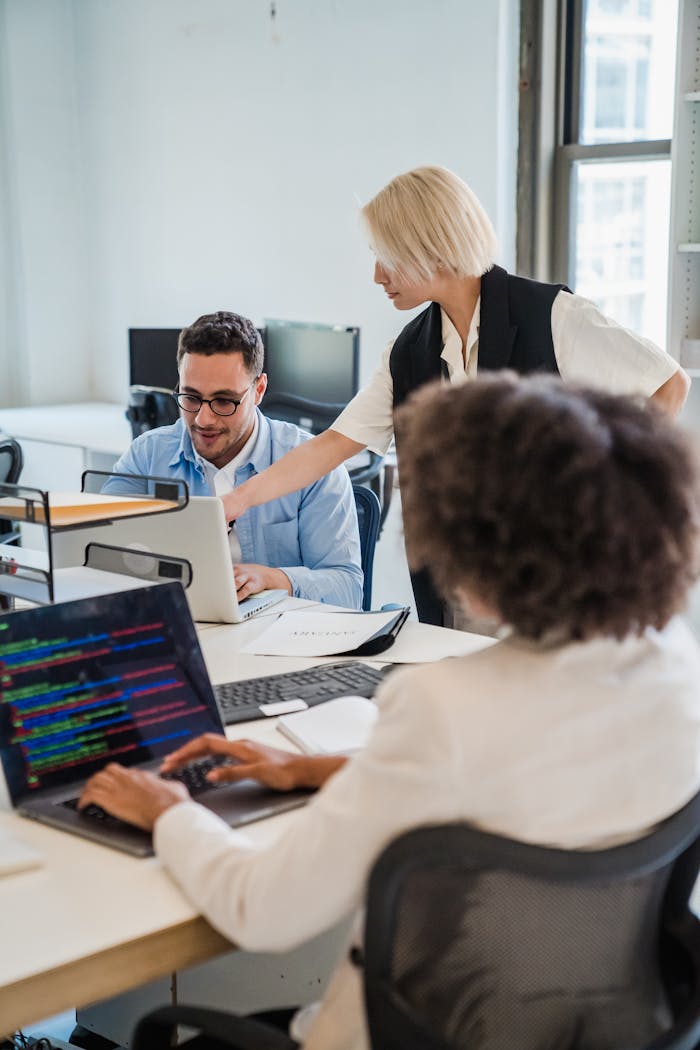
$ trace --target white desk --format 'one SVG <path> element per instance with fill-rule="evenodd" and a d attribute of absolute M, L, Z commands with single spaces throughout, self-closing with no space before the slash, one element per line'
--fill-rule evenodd
<path fill-rule="evenodd" d="M 131 444 L 131 428 L 125 417 L 125 405 L 101 402 L 0 409 L 0 429 L 17 438 L 22 446 L 25 462 L 21 480 L 25 486 L 68 491 L 79 490 L 81 474 L 85 469 L 110 470 L 116 460 Z"/>
<path fill-rule="evenodd" d="M 231 945 L 198 915 L 154 859 L 140 860 L 5 812 L 0 814 L 0 823 L 40 850 L 47 862 L 41 869 L 0 879 L 0 1034 L 66 1009 L 89 1004 L 231 950 Z M 205 627 L 199 637 L 211 677 L 214 683 L 313 665 L 313 660 L 260 657 L 237 653 L 241 645 L 268 622 L 264 616 L 240 625 Z M 415 639 L 422 634 L 444 642 L 451 651 L 469 651 L 485 644 L 477 637 L 411 623 L 410 630 Z M 259 721 L 229 728 L 228 735 L 253 737 L 283 747 L 286 739 L 275 731 L 273 721 Z M 295 819 L 294 812 L 249 827 L 249 833 L 261 842 L 273 840 L 284 822 Z"/>

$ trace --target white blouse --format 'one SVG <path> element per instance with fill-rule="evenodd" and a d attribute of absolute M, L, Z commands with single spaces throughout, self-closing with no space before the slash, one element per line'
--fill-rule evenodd
<path fill-rule="evenodd" d="M 233 830 L 194 802 L 179 803 L 159 817 L 154 836 L 157 855 L 194 905 L 229 939 L 250 950 L 287 950 L 361 909 L 369 870 L 382 849 L 401 832 L 424 823 L 466 820 L 491 831 L 530 842 L 572 848 L 601 847 L 636 837 L 684 804 L 700 787 L 700 651 L 686 624 L 676 619 L 663 631 L 623 640 L 601 639 L 549 649 L 510 638 L 472 655 L 395 672 L 377 694 L 381 714 L 368 746 L 337 773 L 303 810 L 289 819 L 279 840 L 257 849 L 243 832 Z M 342 960 L 304 1044 L 305 1050 L 360 1050 L 366 1046 L 359 972 Z"/>
<path fill-rule="evenodd" d="M 616 394 L 634 394 L 649 397 L 678 370 L 678 363 L 652 342 L 626 329 L 603 315 L 591 301 L 561 290 L 555 298 L 552 307 L 551 322 L 554 351 L 560 374 L 565 381 L 583 383 Z M 387 451 L 393 436 L 393 384 L 388 364 L 393 341 L 387 347 L 370 381 L 352 400 L 333 424 L 332 429 L 382 455 Z M 462 353 L 461 338 L 446 313 L 441 310 L 443 349 L 440 357 L 446 362 L 451 383 L 458 383 L 474 377 L 477 371 L 480 304 L 478 300 L 466 344 L 466 366 Z"/>

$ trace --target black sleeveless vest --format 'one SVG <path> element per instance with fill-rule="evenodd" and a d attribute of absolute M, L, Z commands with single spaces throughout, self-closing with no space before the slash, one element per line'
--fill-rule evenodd
<path fill-rule="evenodd" d="M 550 285 L 510 275 L 500 267 L 495 266 L 481 278 L 480 317 L 478 351 L 478 371 L 509 368 L 521 374 L 540 372 L 558 374 L 551 330 L 551 311 L 554 300 L 560 289 L 568 290 L 564 284 Z M 441 309 L 437 303 L 432 303 L 404 328 L 393 345 L 389 363 L 393 384 L 393 401 L 395 410 L 416 389 L 447 374 L 441 357 L 442 347 Z M 443 603 L 433 587 L 427 569 L 410 575 L 420 621 L 443 625 Z M 401 439 L 398 432 L 396 436 L 400 472 Z"/>

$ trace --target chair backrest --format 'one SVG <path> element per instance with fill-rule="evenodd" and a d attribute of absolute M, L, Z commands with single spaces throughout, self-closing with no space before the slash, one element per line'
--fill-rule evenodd
<path fill-rule="evenodd" d="M 462 824 L 417 829 L 400 837 L 381 855 L 370 876 L 364 954 L 366 1007 L 372 1047 L 376 1050 L 543 1050 L 620 1050 L 624 1047 L 687 1050 L 700 1043 L 700 925 L 687 904 L 700 864 L 700 795 L 644 839 L 603 851 L 566 851 L 528 845 L 481 832 Z"/>
<path fill-rule="evenodd" d="M 132 431 L 132 438 L 136 438 L 145 431 L 175 423 L 179 417 L 179 411 L 177 403 L 171 391 L 163 388 L 142 386 L 130 386 L 126 418 L 130 422 Z"/>
<path fill-rule="evenodd" d="M 15 439 L 0 432 L 0 483 L 16 484 L 19 479 L 23 465 L 23 455 L 21 447 Z"/>
<path fill-rule="evenodd" d="M 380 515 L 380 506 L 378 498 L 372 490 L 362 485 L 352 485 L 358 521 L 361 551 L 361 564 L 364 576 L 362 609 L 366 611 L 371 609 L 373 569 L 374 557 L 379 527 Z"/>
<path fill-rule="evenodd" d="M 17 484 L 23 467 L 23 454 L 20 444 L 13 438 L 0 432 L 0 484 Z M 5 544 L 9 543 L 16 544 L 19 540 L 21 534 L 16 522 L 6 519 L 0 518 L 0 543 Z M 0 608 L 7 608 L 9 604 L 0 596 Z"/>
<path fill-rule="evenodd" d="M 340 403 L 320 402 L 296 395 L 280 391 L 266 394 L 261 406 L 264 413 L 270 417 L 294 423 L 316 435 L 326 430 L 333 422 L 344 408 L 346 404 Z"/>

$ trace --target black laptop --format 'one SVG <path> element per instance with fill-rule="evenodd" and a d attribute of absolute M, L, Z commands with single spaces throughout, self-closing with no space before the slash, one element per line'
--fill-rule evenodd
<path fill-rule="evenodd" d="M 0 758 L 13 805 L 20 814 L 141 857 L 152 854 L 151 836 L 100 811 L 79 812 L 75 806 L 85 780 L 111 760 L 156 771 L 165 755 L 201 733 L 224 731 L 182 585 L 170 583 L 12 613 L 0 618 Z M 207 784 L 199 771 L 199 802 L 236 827 L 304 804 L 309 792 L 276 793 L 250 780 L 216 787 Z"/>

